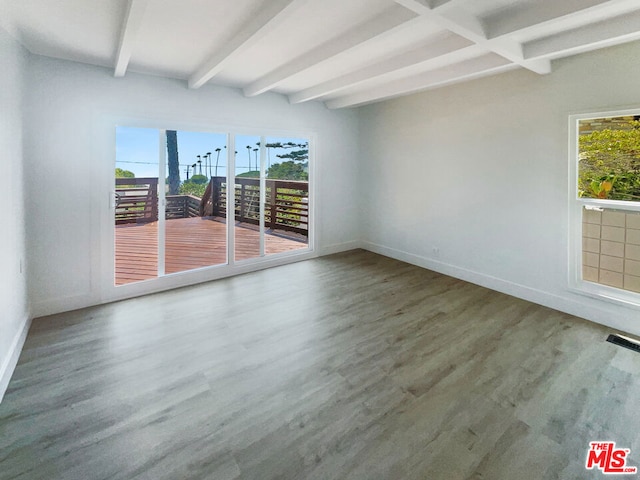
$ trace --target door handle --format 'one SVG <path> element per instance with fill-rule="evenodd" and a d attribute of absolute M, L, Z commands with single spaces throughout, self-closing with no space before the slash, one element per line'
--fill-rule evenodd
<path fill-rule="evenodd" d="M 110 193 L 109 191 L 109 209 L 113 209 L 117 208 L 120 203 L 121 199 L 121 195 L 115 191 L 111 191 Z"/>

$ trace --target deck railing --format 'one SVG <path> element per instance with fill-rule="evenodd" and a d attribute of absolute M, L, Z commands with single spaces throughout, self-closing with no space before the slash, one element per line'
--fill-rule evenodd
<path fill-rule="evenodd" d="M 201 199 L 192 195 L 167 195 L 166 198 L 165 219 L 196 217 L 199 216 L 199 210 Z"/>
<path fill-rule="evenodd" d="M 265 225 L 266 229 L 290 231 L 306 235 L 308 234 L 309 203 L 309 193 L 308 182 L 304 181 L 279 180 L 267 179 L 265 197 Z M 237 177 L 235 181 L 235 221 L 259 225 L 260 211 L 260 181 L 256 178 L 247 178 Z M 203 197 L 200 211 L 201 215 L 210 215 L 226 217 L 227 189 L 225 177 L 212 177 Z"/>
<path fill-rule="evenodd" d="M 116 224 L 129 223 L 146 223 L 158 220 L 158 178 L 116 178 L 116 195 L 115 218 Z"/>
<path fill-rule="evenodd" d="M 264 224 L 267 229 L 289 231 L 304 235 L 308 235 L 309 199 L 308 181 L 276 180 L 266 179 L 265 214 Z M 129 223 L 144 223 L 158 220 L 158 178 L 117 178 L 116 183 L 116 201 L 115 216 L 116 224 Z M 227 187 L 225 177 L 212 177 L 207 187 L 202 199 L 191 195 L 166 195 L 165 219 L 212 216 L 226 217 Z M 260 218 L 260 181 L 256 178 L 235 178 L 235 221 L 258 225 Z"/>
<path fill-rule="evenodd" d="M 131 223 L 146 223 L 158 220 L 158 178 L 116 178 L 116 199 L 115 216 L 116 224 Z M 190 195 L 166 195 L 165 219 L 195 217 L 199 216 L 200 198 Z"/>

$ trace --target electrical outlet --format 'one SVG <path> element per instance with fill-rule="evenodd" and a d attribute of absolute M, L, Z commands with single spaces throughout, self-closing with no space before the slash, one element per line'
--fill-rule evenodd
<path fill-rule="evenodd" d="M 438 257 L 440 253 L 440 249 L 439 248 L 434 246 L 432 249 L 432 252 L 434 257 Z"/>

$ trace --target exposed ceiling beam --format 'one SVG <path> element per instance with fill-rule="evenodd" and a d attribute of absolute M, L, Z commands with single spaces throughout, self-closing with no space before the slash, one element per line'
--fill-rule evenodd
<path fill-rule="evenodd" d="M 486 19 L 485 22 L 487 35 L 489 39 L 516 33 L 520 35 L 529 31 L 546 33 L 556 27 L 560 31 L 578 27 L 601 20 L 607 17 L 613 17 L 638 8 L 638 0 L 538 0 L 535 2 L 522 4 Z"/>
<path fill-rule="evenodd" d="M 597 5 L 611 3 L 611 0 L 537 0 L 536 2 L 519 5 L 512 9 L 509 9 L 500 14 L 495 15 L 485 20 L 488 39 L 505 35 L 550 21 L 557 21 L 562 18 Z"/>
<path fill-rule="evenodd" d="M 124 77 L 129 64 L 137 36 L 143 20 L 145 12 L 150 0 L 129 0 L 126 13 L 121 32 L 114 73 L 114 77 Z"/>
<path fill-rule="evenodd" d="M 244 95 L 249 96 L 258 95 L 274 88 L 291 77 L 335 56 L 375 38 L 380 38 L 385 35 L 389 35 L 397 31 L 399 27 L 405 28 L 409 24 L 413 24 L 410 20 L 415 19 L 416 15 L 404 8 L 392 7 L 373 19 L 328 42 L 323 44 L 264 76 L 244 88 Z"/>
<path fill-rule="evenodd" d="M 382 85 L 362 93 L 357 93 L 335 98 L 325 102 L 326 106 L 331 109 L 357 106 L 377 101 L 383 99 L 391 98 L 445 85 L 490 75 L 517 68 L 517 65 L 504 58 L 493 53 L 489 53 L 457 64 L 453 66 L 446 67 Z"/>
<path fill-rule="evenodd" d="M 445 29 L 467 39 L 475 44 L 444 55 L 461 57 L 468 51 L 482 49 L 494 53 L 461 61 L 449 67 L 436 67 L 439 58 L 422 59 L 422 65 L 431 71 L 407 77 L 412 67 L 409 62 L 421 62 L 419 54 L 415 52 L 407 53 L 395 63 L 391 60 L 332 80 L 291 95 L 290 101 L 295 102 L 333 94 L 342 89 L 366 82 L 365 74 L 386 82 L 361 93 L 352 93 L 328 100 L 326 104 L 330 109 L 362 105 L 376 101 L 497 73 L 521 66 L 538 73 L 550 73 L 550 59 L 626 42 L 640 38 L 640 15 L 637 0 L 540 0 L 534 4 L 527 4 L 489 18 L 476 18 L 458 7 L 458 0 L 394 0 L 399 4 L 430 20 Z M 518 38 L 535 38 L 547 34 L 544 38 L 521 44 Z M 385 81 L 394 77 L 394 72 L 399 75 L 391 81 Z"/>
<path fill-rule="evenodd" d="M 525 58 L 551 58 L 570 55 L 640 39 L 640 11 L 631 13 L 557 34 L 552 36 L 526 43 L 523 48 Z"/>
<path fill-rule="evenodd" d="M 466 0 L 430 0 L 429 3 L 430 8 L 435 10 L 443 8 L 448 8 L 456 5 L 465 1 Z"/>
<path fill-rule="evenodd" d="M 486 52 L 480 48 L 463 38 L 453 34 L 449 34 L 436 41 L 388 59 L 387 60 L 330 80 L 290 95 L 289 99 L 291 103 L 299 103 L 334 93 L 340 90 L 357 85 L 377 77 L 393 74 L 409 75 L 427 70 L 431 70 L 478 56 Z"/>
<path fill-rule="evenodd" d="M 604 23 L 594 31 L 590 28 L 579 29 L 569 35 L 559 34 L 547 39 L 526 43 L 526 55 L 522 45 L 506 36 L 515 33 L 542 31 L 573 24 L 583 25 L 592 22 L 596 18 L 633 7 L 637 8 L 637 0 L 566 0 L 562 2 L 555 0 L 539 0 L 534 6 L 529 4 L 483 20 L 469 15 L 456 7 L 462 0 L 394 0 L 399 4 L 428 19 L 434 20 L 444 28 L 473 42 L 474 46 L 458 47 L 442 52 L 442 58 L 429 51 L 414 50 L 388 60 L 330 80 L 289 95 L 290 103 L 298 103 L 333 94 L 341 90 L 364 83 L 374 78 L 398 78 L 402 75 L 411 75 L 415 70 L 424 71 L 433 70 L 477 56 L 485 49 L 538 73 L 549 73 L 551 68 L 549 60 L 559 48 L 568 53 L 581 48 L 585 50 L 601 47 L 603 42 L 621 43 L 637 33 L 632 24 L 639 23 L 634 16 L 628 18 L 625 25 L 617 25 L 621 20 L 617 19 L 607 28 Z M 618 37 L 613 37 L 607 30 L 619 32 Z M 436 49 L 444 45 L 441 41 L 435 45 Z M 441 10 L 449 13 L 441 14 Z"/>
<path fill-rule="evenodd" d="M 250 18 L 236 35 L 224 44 L 223 48 L 213 54 L 211 58 L 207 61 L 191 75 L 188 81 L 189 88 L 195 89 L 199 88 L 224 69 L 227 64 L 274 29 L 282 19 L 306 0 L 270 0 L 264 3 L 265 7 Z"/>
<path fill-rule="evenodd" d="M 482 20 L 469 14 L 463 10 L 453 8 L 448 10 L 445 14 L 433 9 L 423 0 L 395 0 L 396 2 L 429 19 L 441 27 L 459 35 L 527 69 L 540 74 L 550 73 L 551 69 L 550 62 L 546 60 L 526 61 L 523 56 L 521 44 L 507 38 L 493 39 L 488 39 L 485 26 Z"/>

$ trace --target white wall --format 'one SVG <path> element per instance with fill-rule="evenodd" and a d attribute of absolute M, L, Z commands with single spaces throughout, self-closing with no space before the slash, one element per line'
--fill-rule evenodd
<path fill-rule="evenodd" d="M 27 184 L 26 188 L 27 232 L 30 259 L 29 292 L 35 316 L 86 306 L 116 298 L 103 296 L 99 279 L 104 275 L 106 262 L 101 253 L 112 240 L 99 217 L 106 212 L 108 193 L 111 189 L 115 144 L 114 117 L 149 119 L 164 128 L 208 128 L 226 131 L 225 127 L 257 129 L 266 134 L 293 132 L 308 132 L 316 135 L 317 220 L 316 245 L 320 253 L 352 248 L 358 240 L 356 194 L 355 189 L 358 124 L 356 111 L 330 111 L 317 102 L 293 106 L 282 95 L 272 94 L 246 99 L 239 90 L 209 86 L 196 90 L 187 89 L 186 82 L 128 73 L 125 78 L 115 79 L 111 70 L 32 55 L 29 64 L 29 92 L 26 111 L 27 141 L 25 148 Z M 171 284 L 187 284 L 216 276 L 197 273 L 181 277 Z M 170 282 L 159 283 L 161 288 L 167 288 Z"/>
<path fill-rule="evenodd" d="M 552 75 L 541 76 L 525 71 L 518 71 L 397 99 L 361 108 L 360 143 L 362 151 L 361 181 L 363 230 L 366 248 L 503 291 L 602 323 L 640 334 L 640 311 L 568 292 L 568 114 L 640 105 L 639 85 L 640 77 L 640 43 L 633 43 L 554 62 Z"/>
<path fill-rule="evenodd" d="M 3 186 L 0 190 L 0 205 L 2 205 L 2 223 L 0 229 L 0 400 L 1 400 L 24 340 L 28 324 L 25 275 L 21 271 L 21 261 L 24 266 L 25 258 L 23 192 L 23 154 L 22 143 L 23 137 L 22 114 L 24 73 L 28 54 L 0 27 L 0 171 L 2 172 Z"/>
<path fill-rule="evenodd" d="M 30 56 L 25 117 L 25 147 L 27 231 L 29 258 L 29 293 L 34 315 L 38 316 L 107 301 L 98 282 L 104 270 L 104 242 L 110 242 L 96 213 L 104 214 L 113 158 L 114 138 L 113 117 L 150 118 L 167 127 L 245 127 L 270 130 L 314 132 L 317 136 L 318 219 L 317 246 L 321 253 L 351 248 L 361 239 L 367 248 L 639 334 L 638 311 L 577 295 L 567 291 L 568 113 L 640 105 L 638 94 L 640 44 L 631 44 L 555 62 L 553 75 L 539 76 L 522 70 L 353 110 L 329 111 L 316 102 L 291 106 L 282 95 L 272 94 L 246 99 L 239 90 L 208 86 L 196 91 L 186 89 L 184 82 L 129 73 L 124 79 L 114 79 L 110 70 L 36 56 Z M 184 284 L 209 278 L 195 275 L 182 280 Z"/>

